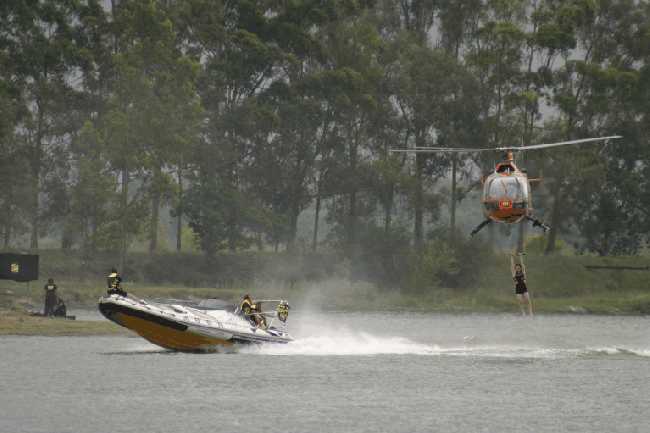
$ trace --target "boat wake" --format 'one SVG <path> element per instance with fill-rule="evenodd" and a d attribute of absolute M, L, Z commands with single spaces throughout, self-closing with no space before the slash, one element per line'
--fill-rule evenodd
<path fill-rule="evenodd" d="M 398 337 L 383 337 L 375 336 L 365 333 L 359 333 L 340 336 L 316 336 L 297 339 L 287 344 L 266 344 L 241 348 L 240 353 L 249 353 L 265 355 L 302 355 L 325 356 L 337 356 L 354 355 L 358 356 L 369 355 L 436 355 L 439 351 L 439 347 L 414 342 L 406 338 Z"/>
<path fill-rule="evenodd" d="M 507 345 L 496 345 L 464 344 L 446 347 L 433 344 L 419 343 L 403 337 L 385 337 L 373 335 L 366 333 L 358 333 L 335 337 L 331 336 L 314 336 L 297 339 L 287 344 L 268 344 L 240 347 L 239 353 L 259 355 L 310 356 L 363 356 L 386 355 L 449 356 L 506 359 L 557 359 L 602 357 L 606 356 L 650 358 L 650 349 L 646 348 L 611 347 L 596 347 L 574 348 L 521 346 Z"/>

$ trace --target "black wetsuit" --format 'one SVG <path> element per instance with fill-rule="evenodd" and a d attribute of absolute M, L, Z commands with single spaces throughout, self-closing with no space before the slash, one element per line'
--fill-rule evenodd
<path fill-rule="evenodd" d="M 57 299 L 58 299 L 56 291 L 57 291 L 57 286 L 54 284 L 49 284 L 49 283 L 44 286 L 45 295 L 44 316 L 50 316 L 54 315 L 55 308 L 57 303 Z"/>
<path fill-rule="evenodd" d="M 515 275 L 514 275 L 513 279 L 515 283 L 515 293 L 519 295 L 529 292 L 528 291 L 525 281 L 525 274 L 521 271 L 516 271 Z"/>

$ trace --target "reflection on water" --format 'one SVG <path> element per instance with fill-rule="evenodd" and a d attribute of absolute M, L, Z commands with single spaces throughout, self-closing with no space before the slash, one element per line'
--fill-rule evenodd
<path fill-rule="evenodd" d="M 402 431 L 487 432 L 639 432 L 646 431 L 646 411 L 649 406 L 650 342 L 647 318 L 629 317 L 544 316 L 528 320 L 513 316 L 457 316 L 414 314 L 304 314 L 292 316 L 292 331 L 297 340 L 287 345 L 239 346 L 233 354 L 189 354 L 166 351 L 139 338 L 117 337 L 1 337 L 0 347 L 0 432 L 245 432 L 350 432 Z"/>

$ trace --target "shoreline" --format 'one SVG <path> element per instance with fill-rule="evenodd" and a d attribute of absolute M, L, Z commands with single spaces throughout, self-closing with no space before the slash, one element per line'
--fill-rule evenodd
<path fill-rule="evenodd" d="M 136 334 L 107 320 L 70 320 L 62 318 L 52 318 L 32 315 L 29 311 L 15 307 L 11 309 L 0 309 L 0 337 L 9 336 L 45 336 L 49 337 L 66 336 L 136 336 Z M 491 299 L 483 299 L 490 302 L 477 303 L 475 299 L 453 298 L 434 304 L 428 299 L 421 305 L 409 305 L 393 303 L 370 303 L 363 305 L 328 305 L 319 310 L 324 312 L 359 313 L 396 313 L 464 315 L 504 315 L 520 316 L 518 306 L 514 301 L 510 302 L 507 298 Z M 619 303 L 616 307 L 600 299 L 590 298 L 586 299 L 533 299 L 536 315 L 545 316 L 564 315 L 587 316 L 622 316 L 645 317 L 649 316 L 648 312 L 630 310 L 621 306 L 630 306 L 633 299 L 618 299 Z M 76 305 L 74 309 L 93 311 L 95 305 Z M 302 306 L 298 302 L 297 310 Z M 644 303 L 650 300 L 644 299 Z M 587 302 L 575 302 L 579 300 Z"/>
<path fill-rule="evenodd" d="M 25 311 L 9 310 L 0 310 L 0 337 L 5 336 L 49 336 L 53 337 L 62 336 L 117 336 L 121 335 L 125 336 L 133 333 L 107 320 L 101 321 L 77 320 L 70 320 L 63 318 L 55 318 L 38 316 L 34 316 Z"/>

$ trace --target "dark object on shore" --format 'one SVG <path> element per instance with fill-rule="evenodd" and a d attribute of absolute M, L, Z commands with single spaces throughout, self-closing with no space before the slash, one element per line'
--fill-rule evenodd
<path fill-rule="evenodd" d="M 28 314 L 35 317 L 43 317 L 58 318 L 70 320 L 76 320 L 76 316 L 72 315 L 67 315 L 67 309 L 64 302 L 58 297 L 58 302 L 53 315 L 47 316 L 40 312 L 34 311 L 29 311 Z"/>
<path fill-rule="evenodd" d="M 650 266 L 625 266 L 603 265 L 584 265 L 586 269 L 595 270 L 627 270 L 642 271 L 646 271 L 650 270 Z"/>
<path fill-rule="evenodd" d="M 65 304 L 61 298 L 57 298 L 57 301 L 54 307 L 52 316 L 57 317 L 67 317 L 67 309 Z"/>
<path fill-rule="evenodd" d="M 57 295 L 57 287 L 52 278 L 50 278 L 47 283 L 43 288 L 45 293 L 44 310 L 44 316 L 50 316 L 55 315 L 55 309 L 57 305 L 60 300 Z"/>
<path fill-rule="evenodd" d="M 38 280 L 39 262 L 39 255 L 28 255 L 5 253 L 0 255 L 0 279 L 4 279 L 22 282 Z"/>

